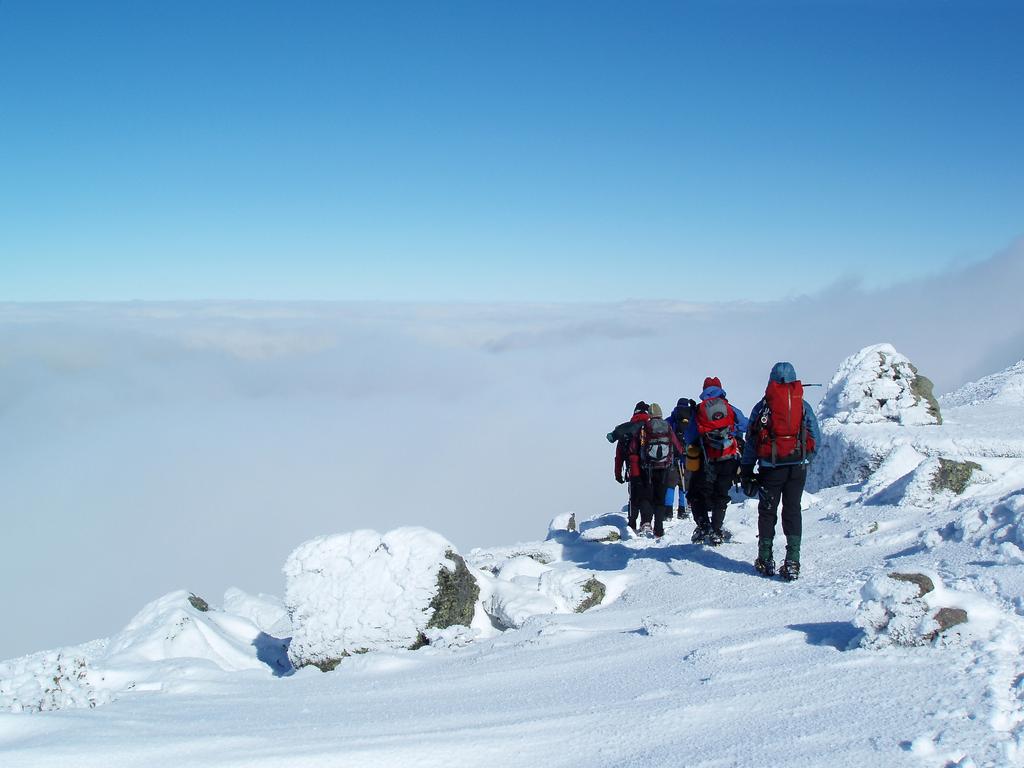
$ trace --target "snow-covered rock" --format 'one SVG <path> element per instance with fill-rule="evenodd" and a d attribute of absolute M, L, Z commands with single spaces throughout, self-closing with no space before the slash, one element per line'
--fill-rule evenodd
<path fill-rule="evenodd" d="M 499 626 L 507 628 L 519 628 L 532 616 L 562 613 L 579 613 L 601 603 L 606 593 L 606 586 L 591 573 L 565 561 L 548 565 L 542 564 L 528 557 L 518 557 L 506 561 L 498 570 L 495 578 L 488 588 L 484 606 L 488 613 Z"/>
<path fill-rule="evenodd" d="M 471 624 L 480 588 L 452 544 L 441 535 L 423 528 L 407 527 L 382 534 L 368 530 L 316 538 L 299 546 L 288 558 L 283 569 L 286 579 L 285 603 L 292 620 L 293 635 L 288 654 L 296 667 L 312 665 L 328 670 L 350 654 L 384 648 L 415 648 L 427 642 L 426 629 Z"/>
<path fill-rule="evenodd" d="M 859 642 L 863 648 L 881 648 L 891 645 L 912 646 L 926 645 L 968 621 L 968 615 L 964 609 L 946 603 L 941 598 L 945 592 L 937 575 L 920 573 L 883 573 L 872 577 L 861 590 L 861 601 L 857 608 L 854 623 L 862 632 Z"/>
<path fill-rule="evenodd" d="M 808 487 L 813 490 L 844 484 L 863 482 L 884 464 L 894 452 L 913 444 L 918 435 L 913 431 L 940 425 L 942 420 L 938 404 L 933 395 L 931 381 L 919 374 L 915 366 L 888 343 L 867 347 L 843 361 L 830 383 L 818 408 L 821 437 L 808 477 Z M 909 453 L 898 459 L 904 463 Z M 883 470 L 888 475 L 894 468 Z"/>
<path fill-rule="evenodd" d="M 842 362 L 829 384 L 818 410 L 821 419 L 835 419 L 838 423 L 853 424 L 890 422 L 908 425 L 941 424 L 942 420 L 938 403 L 934 397 L 932 382 L 919 374 L 916 367 L 890 344 L 877 344 L 863 349 Z"/>
<path fill-rule="evenodd" d="M 621 540 L 623 538 L 622 533 L 618 527 L 609 525 L 601 525 L 584 530 L 581 534 L 581 538 L 586 541 L 603 541 L 612 542 Z"/>

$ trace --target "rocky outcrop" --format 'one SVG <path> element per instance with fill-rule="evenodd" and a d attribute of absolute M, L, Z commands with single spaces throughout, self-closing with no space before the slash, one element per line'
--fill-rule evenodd
<path fill-rule="evenodd" d="M 981 467 L 978 463 L 971 461 L 960 461 L 943 458 L 939 458 L 931 482 L 932 489 L 937 492 L 950 491 L 957 495 L 963 494 L 970 482 L 975 471 L 981 471 Z"/>

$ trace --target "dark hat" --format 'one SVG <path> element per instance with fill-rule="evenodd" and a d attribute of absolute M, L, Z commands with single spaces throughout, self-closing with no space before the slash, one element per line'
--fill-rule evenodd
<path fill-rule="evenodd" d="M 647 403 L 643 401 L 639 401 L 634 408 L 634 414 L 639 413 L 649 413 L 650 408 Z"/>

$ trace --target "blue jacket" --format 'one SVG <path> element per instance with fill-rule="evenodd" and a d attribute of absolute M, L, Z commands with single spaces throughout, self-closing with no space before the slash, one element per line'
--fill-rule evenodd
<path fill-rule="evenodd" d="M 689 400 L 685 398 L 681 398 L 669 416 L 666 420 L 676 432 L 680 419 L 691 420 L 693 415 L 689 404 Z"/>
<path fill-rule="evenodd" d="M 698 444 L 700 438 L 698 430 L 695 412 L 691 410 L 691 417 L 684 436 L 684 441 L 687 446 Z M 737 408 L 731 404 L 728 404 L 733 413 L 736 425 L 732 431 L 733 436 L 743 433 L 748 432 L 748 421 L 745 415 Z M 717 397 L 726 398 L 726 392 L 721 387 L 711 386 L 703 391 L 700 396 L 701 401 Z"/>
<path fill-rule="evenodd" d="M 813 453 L 808 454 L 805 458 L 799 461 L 779 462 L 774 463 L 764 458 L 757 459 L 756 435 L 753 428 L 758 424 L 766 404 L 763 398 L 753 407 L 746 433 L 746 438 L 741 465 L 752 465 L 757 461 L 764 467 L 784 466 L 798 464 L 809 464 L 813 457 Z M 820 444 L 820 429 L 813 409 L 804 399 L 803 404 L 803 417 L 805 429 L 816 445 Z M 789 362 L 780 362 L 774 366 L 770 375 L 770 380 L 782 383 L 790 383 L 797 380 L 795 370 Z"/>

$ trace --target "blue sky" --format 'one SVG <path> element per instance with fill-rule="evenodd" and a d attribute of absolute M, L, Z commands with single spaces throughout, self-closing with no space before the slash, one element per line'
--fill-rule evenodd
<path fill-rule="evenodd" d="M 778 298 L 817 289 L 852 275 L 882 285 L 987 257 L 1024 232 L 1024 58 L 1024 5 L 980 2 L 775 3 L 473 2 L 458 3 L 66 2 L 0 1 L 0 300 L 236 299 L 531 300 L 599 301 L 641 297 L 720 300 Z"/>

